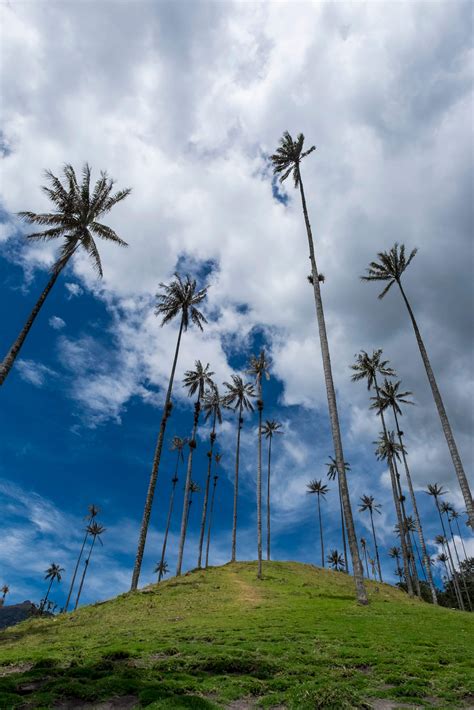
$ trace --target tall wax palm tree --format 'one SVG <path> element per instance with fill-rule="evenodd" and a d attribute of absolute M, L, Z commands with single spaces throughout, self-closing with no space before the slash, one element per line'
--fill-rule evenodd
<path fill-rule="evenodd" d="M 280 430 L 282 426 L 280 423 L 274 420 L 266 420 L 262 428 L 262 433 L 269 442 L 268 449 L 267 489 L 267 560 L 270 560 L 271 556 L 271 516 L 270 495 L 271 491 L 270 486 L 272 441 L 275 434 L 283 434 Z"/>
<path fill-rule="evenodd" d="M 0 590 L 2 593 L 2 597 L 0 601 L 0 605 L 4 606 L 3 605 L 5 601 L 6 596 L 9 592 L 10 590 L 9 586 L 5 584 L 5 585 L 2 586 Z"/>
<path fill-rule="evenodd" d="M 341 528 L 344 558 L 344 559 L 348 561 L 346 542 L 346 529 L 343 506 L 341 489 L 341 485 L 336 462 L 334 458 L 330 456 L 329 461 L 326 465 L 328 469 L 327 475 L 330 480 L 335 480 L 337 476 L 338 483 L 339 499 L 340 506 Z M 344 462 L 345 472 L 350 471 L 350 463 Z M 347 567 L 343 571 L 348 572 Z"/>
<path fill-rule="evenodd" d="M 45 575 L 44 579 L 50 580 L 46 595 L 42 601 L 40 607 L 40 613 L 42 613 L 46 605 L 48 598 L 52 585 L 55 580 L 60 584 L 62 577 L 62 572 L 64 572 L 64 568 L 60 567 L 58 564 L 52 563 L 49 568 L 45 571 Z"/>
<path fill-rule="evenodd" d="M 264 406 L 262 380 L 265 376 L 269 380 L 269 363 L 266 357 L 263 348 L 259 356 L 252 355 L 250 361 L 247 373 L 254 377 L 257 390 L 258 430 L 257 465 L 257 555 L 257 577 L 262 578 L 262 415 Z"/>
<path fill-rule="evenodd" d="M 398 286 L 410 317 L 428 379 L 454 466 L 464 499 L 470 522 L 471 527 L 474 531 L 474 507 L 472 495 L 445 408 L 417 322 L 401 282 L 401 277 L 418 251 L 414 248 L 406 259 L 404 244 L 395 243 L 389 252 L 378 252 L 378 261 L 373 261 L 366 270 L 368 275 L 360 277 L 365 281 L 381 281 L 388 282 L 387 285 L 379 295 L 379 299 L 383 298 L 395 282 Z"/>
<path fill-rule="evenodd" d="M 452 528 L 450 514 L 452 510 L 451 503 L 443 501 L 440 505 L 440 509 L 441 513 L 446 515 L 447 520 L 451 538 L 458 566 L 458 570 L 461 570 L 461 564 Z M 460 574 L 461 584 L 463 588 L 464 592 L 470 611 L 474 610 L 473 609 L 472 604 L 468 589 L 466 584 L 465 575 Z"/>
<path fill-rule="evenodd" d="M 464 610 L 464 606 L 461 594 L 456 571 L 451 553 L 451 551 L 447 542 L 447 536 L 443 518 L 441 511 L 439 499 L 444 496 L 448 492 L 440 485 L 436 483 L 434 484 L 428 484 L 427 489 L 425 492 L 433 498 L 437 509 L 443 532 L 443 536 L 446 542 L 446 546 L 445 553 L 447 554 L 451 568 L 453 577 L 453 582 L 456 593 L 459 598 L 460 607 Z"/>
<path fill-rule="evenodd" d="M 207 294 L 208 287 L 198 290 L 196 280 L 192 279 L 187 275 L 184 280 L 176 273 L 174 280 L 169 284 L 160 284 L 163 293 L 157 295 L 157 302 L 154 313 L 162 317 L 161 326 L 171 322 L 174 318 L 179 316 L 180 322 L 176 347 L 155 451 L 139 537 L 137 553 L 132 578 L 131 589 L 135 590 L 138 584 L 154 496 L 167 420 L 170 415 L 172 407 L 171 396 L 182 335 L 183 331 L 186 332 L 190 324 L 194 324 L 202 331 L 207 320 L 197 307 L 203 302 Z"/>
<path fill-rule="evenodd" d="M 381 509 L 381 505 L 376 503 L 374 497 L 370 495 L 364 495 L 360 498 L 361 502 L 359 506 L 359 511 L 362 512 L 369 511 L 375 551 L 378 571 L 380 581 L 383 582 L 378 546 L 376 538 L 373 516 L 374 511 L 381 515 L 380 507 Z"/>
<path fill-rule="evenodd" d="M 205 566 L 207 570 L 209 559 L 209 553 L 210 545 L 211 533 L 213 518 L 214 506 L 216 490 L 217 482 L 219 477 L 216 473 L 213 478 L 213 489 L 211 499 L 211 503 L 210 507 L 208 528 L 206 548 L 206 555 Z M 222 457 L 222 455 L 216 452 L 215 457 L 216 468 L 219 465 Z"/>
<path fill-rule="evenodd" d="M 111 228 L 98 221 L 118 203 L 130 194 L 131 190 L 126 189 L 113 193 L 114 181 L 103 171 L 92 191 L 90 186 L 91 168 L 86 162 L 82 171 L 82 178 L 79 183 L 72 165 L 64 165 L 63 182 L 50 171 L 46 171 L 45 175 L 49 185 L 41 187 L 54 206 L 54 212 L 40 214 L 29 211 L 20 212 L 19 216 L 29 223 L 48 228 L 26 236 L 31 241 L 49 241 L 60 238 L 64 239 L 58 258 L 52 267 L 49 280 L 21 331 L 0 366 L 0 386 L 5 381 L 44 302 L 60 274 L 76 251 L 81 248 L 85 250 L 92 260 L 95 269 L 101 278 L 102 266 L 95 239 L 100 238 L 122 246 L 128 246 Z"/>
<path fill-rule="evenodd" d="M 395 373 L 387 361 L 382 360 L 382 349 L 373 350 L 372 356 L 369 356 L 367 352 L 363 350 L 357 355 L 355 363 L 350 366 L 354 373 L 352 376 L 352 381 L 357 381 L 366 380 L 369 392 L 374 386 L 378 402 L 379 398 L 379 388 L 377 376 L 392 377 Z M 402 530 L 402 514 L 396 476 L 394 468 L 392 455 L 388 457 L 389 468 L 393 497 L 397 518 Z M 413 590 L 409 570 L 408 551 L 405 536 L 402 534 L 401 539 L 403 564 L 407 587 L 408 595 L 413 596 Z M 381 419 L 384 437 L 387 437 L 387 429 L 383 412 L 379 407 L 378 414 Z"/>
<path fill-rule="evenodd" d="M 459 537 L 461 541 L 462 548 L 463 548 L 464 557 L 467 561 L 467 555 L 464 543 L 463 536 L 462 536 L 459 524 L 459 519 L 461 516 L 459 512 L 455 510 L 453 506 L 451 506 L 451 511 L 450 515 L 451 517 L 451 521 L 455 521 Z"/>
<path fill-rule="evenodd" d="M 318 515 L 320 534 L 321 556 L 321 562 L 323 569 L 325 565 L 324 560 L 324 546 L 323 533 L 321 513 L 320 504 L 320 500 L 321 496 L 325 499 L 325 496 L 329 490 L 328 486 L 322 483 L 322 480 L 312 479 L 307 485 L 307 494 L 317 494 Z"/>
<path fill-rule="evenodd" d="M 345 567 L 345 561 L 343 555 L 336 550 L 331 550 L 327 558 L 327 561 L 332 568 L 336 571 L 344 571 Z"/>
<path fill-rule="evenodd" d="M 171 451 L 176 451 L 176 459 L 174 475 L 172 479 L 172 488 L 171 492 L 166 526 L 162 549 L 161 559 L 157 566 L 159 567 L 158 572 L 159 576 L 158 581 L 159 583 L 163 574 L 162 567 L 165 560 L 166 549 L 173 509 L 176 486 L 178 482 L 178 474 L 179 464 L 184 461 L 184 456 L 183 451 L 188 442 L 188 439 L 174 436 L 171 445 Z"/>
<path fill-rule="evenodd" d="M 190 513 L 192 502 L 192 498 L 194 494 L 202 492 L 200 486 L 195 482 L 191 480 L 189 486 L 187 513 L 185 536 L 186 536 L 187 529 L 189 521 Z"/>
<path fill-rule="evenodd" d="M 400 566 L 400 560 L 401 552 L 400 547 L 394 546 L 390 548 L 388 553 L 391 558 L 396 560 L 397 567 L 396 568 L 396 573 L 399 578 L 400 583 L 403 575 L 403 572 Z"/>
<path fill-rule="evenodd" d="M 64 608 L 64 612 L 67 612 L 69 604 L 73 590 L 76 578 L 80 563 L 87 540 L 89 535 L 88 526 L 94 519 L 100 511 L 98 507 L 91 503 L 88 507 L 88 514 L 85 519 L 88 521 L 88 525 L 86 526 L 85 533 L 82 544 L 76 564 L 70 586 L 67 599 Z"/>
<path fill-rule="evenodd" d="M 168 563 L 164 560 L 160 560 L 160 562 L 156 564 L 154 571 L 158 576 L 158 582 L 160 582 L 163 576 L 169 574 L 169 568 Z"/>
<path fill-rule="evenodd" d="M 192 472 L 193 456 L 197 443 L 196 439 L 202 401 L 207 388 L 214 389 L 214 383 L 212 379 L 214 373 L 209 370 L 209 363 L 204 367 L 199 359 L 195 363 L 195 370 L 189 370 L 185 372 L 184 382 L 184 386 L 188 391 L 188 396 L 191 397 L 197 394 L 194 409 L 193 428 L 191 438 L 189 442 L 189 449 L 182 516 L 176 576 L 180 576 L 181 572 L 184 549 L 188 516 L 188 502 L 190 498 L 188 494 L 190 488 Z"/>
<path fill-rule="evenodd" d="M 375 405 L 383 411 L 390 407 L 393 413 L 401 452 L 416 525 L 416 531 L 418 536 L 423 557 L 423 564 L 422 568 L 425 572 L 432 596 L 433 603 L 437 605 L 437 600 L 436 589 L 433 580 L 424 538 L 421 520 L 418 510 L 417 502 L 408 465 L 407 456 L 402 439 L 403 433 L 400 428 L 398 417 L 403 414 L 400 404 L 406 404 L 413 405 L 413 402 L 406 398 L 412 395 L 410 391 L 399 392 L 401 381 L 391 382 L 385 378 L 385 379 L 379 390 L 379 398 Z"/>
<path fill-rule="evenodd" d="M 340 478 L 345 521 L 353 565 L 358 603 L 365 604 L 369 603 L 364 585 L 362 565 L 360 559 L 344 465 L 344 458 L 335 389 L 333 379 L 329 348 L 320 285 L 322 277 L 318 272 L 316 261 L 312 232 L 308 214 L 300 167 L 302 160 L 314 150 L 315 145 L 303 153 L 304 136 L 300 133 L 295 141 L 286 130 L 280 142 L 280 146 L 271 157 L 274 169 L 274 174 L 281 174 L 280 183 L 292 175 L 295 188 L 299 188 L 308 242 L 311 271 L 310 283 L 312 284 L 315 303 L 328 403 L 328 407 L 336 462 Z"/>
<path fill-rule="evenodd" d="M 208 460 L 208 468 L 203 503 L 199 544 L 198 562 L 197 565 L 200 570 L 202 563 L 203 547 L 206 523 L 208 506 L 209 491 L 211 478 L 213 457 L 213 452 L 216 439 L 216 425 L 222 423 L 221 400 L 218 389 L 215 385 L 204 395 L 203 404 L 205 415 L 205 422 L 212 418 L 212 426 L 210 436 L 210 447 L 207 454 Z"/>
<path fill-rule="evenodd" d="M 241 376 L 235 375 L 231 375 L 232 383 L 224 382 L 227 392 L 223 399 L 224 406 L 238 413 L 237 422 L 237 433 L 234 486 L 233 520 L 232 535 L 232 544 L 231 561 L 235 563 L 236 557 L 237 510 L 238 504 L 239 465 L 240 461 L 240 446 L 241 430 L 243 423 L 243 419 L 242 414 L 244 410 L 252 412 L 254 408 L 250 399 L 255 397 L 255 392 L 253 384 L 244 382 Z"/>
<path fill-rule="evenodd" d="M 452 557 L 450 557 L 448 540 L 444 535 L 440 534 L 435 536 L 435 544 L 439 545 L 442 549 L 442 553 L 446 559 L 448 575 L 448 581 L 452 581 L 457 602 L 459 608 L 464 610 L 464 606 L 461 591 L 455 573 L 455 569 L 453 565 Z"/>
<path fill-rule="evenodd" d="M 425 581 L 427 581 L 427 577 L 425 571 L 425 565 L 420 555 L 417 543 L 416 544 L 415 534 L 418 530 L 416 522 L 412 516 L 406 516 L 405 521 L 405 528 L 410 537 L 412 545 L 412 549 L 416 552 L 417 559 L 421 570 L 424 576 Z M 398 524 L 395 527 L 395 528 L 399 536 Z M 428 563 L 431 568 L 431 564 L 429 562 L 429 556 L 428 558 Z"/>
<path fill-rule="evenodd" d="M 367 554 L 368 554 L 367 542 L 365 538 L 361 536 L 360 540 L 361 546 L 364 556 L 365 562 L 367 579 L 369 579 L 368 560 Z"/>
<path fill-rule="evenodd" d="M 88 555 L 86 559 L 80 584 L 78 592 L 74 609 L 76 610 L 78 606 L 84 583 L 86 574 L 88 570 L 91 557 L 94 546 L 97 538 L 101 545 L 103 544 L 100 536 L 105 532 L 105 528 L 101 524 L 96 521 L 92 521 L 88 527 L 88 532 L 92 539 L 89 549 Z"/>
<path fill-rule="evenodd" d="M 447 555 L 443 552 L 439 553 L 436 559 L 444 565 L 446 576 L 448 581 L 450 580 L 450 576 L 447 564 L 448 563 L 448 559 Z"/>

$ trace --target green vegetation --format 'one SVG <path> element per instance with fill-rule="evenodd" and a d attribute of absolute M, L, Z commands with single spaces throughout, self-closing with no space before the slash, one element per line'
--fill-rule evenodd
<path fill-rule="evenodd" d="M 232 564 L 191 573 L 59 617 L 27 621 L 0 634 L 0 708 L 50 708 L 59 699 L 74 698 L 89 701 L 129 695 L 137 697 L 137 707 L 164 708 L 223 708 L 235 699 L 249 698 L 249 707 L 324 708 L 370 708 L 375 699 L 393 699 L 396 703 L 459 708 L 472 704 L 474 689 L 474 618 L 469 614 L 430 605 L 388 585 L 366 582 L 370 606 L 358 605 L 353 597 L 353 581 L 348 575 L 297 563 L 264 562 L 262 580 L 256 579 L 257 565 L 253 562 Z"/>

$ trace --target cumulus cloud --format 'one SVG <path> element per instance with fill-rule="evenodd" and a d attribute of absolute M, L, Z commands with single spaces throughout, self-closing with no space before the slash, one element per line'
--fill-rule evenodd
<path fill-rule="evenodd" d="M 37 387 L 41 388 L 46 384 L 48 380 L 56 376 L 56 372 L 43 364 L 29 359 L 19 359 L 16 363 L 16 367 L 21 378 L 25 381 Z"/>
<path fill-rule="evenodd" d="M 66 323 L 61 317 L 57 316 L 51 316 L 48 322 L 50 326 L 55 330 L 62 330 L 66 325 Z"/>

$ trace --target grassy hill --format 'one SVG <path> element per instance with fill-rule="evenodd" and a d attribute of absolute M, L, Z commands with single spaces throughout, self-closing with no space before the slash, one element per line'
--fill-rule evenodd
<path fill-rule="evenodd" d="M 238 563 L 199 571 L 55 618 L 28 621 L 0 633 L 0 708 L 28 707 L 43 708 L 191 708 L 296 708 L 375 708 L 416 707 L 461 708 L 474 706 L 474 616 L 412 600 L 392 586 L 369 583 L 370 607 L 359 607 L 354 600 L 352 577 L 302 564 L 273 562 L 264 564 L 264 580 L 256 580 L 256 563 Z"/>

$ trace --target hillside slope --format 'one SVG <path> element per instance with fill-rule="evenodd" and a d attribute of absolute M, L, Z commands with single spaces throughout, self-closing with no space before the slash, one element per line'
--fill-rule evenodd
<path fill-rule="evenodd" d="M 265 563 L 263 581 L 256 580 L 256 563 L 238 563 L 196 572 L 53 619 L 31 620 L 0 633 L 0 708 L 26 707 L 47 708 L 228 708 L 276 707 L 281 708 L 384 708 L 429 706 L 463 708 L 474 704 L 474 616 L 409 599 L 404 593 L 388 585 L 368 584 L 371 606 L 359 607 L 354 600 L 352 577 L 296 563 Z M 104 705 L 98 701 L 117 697 Z"/>

